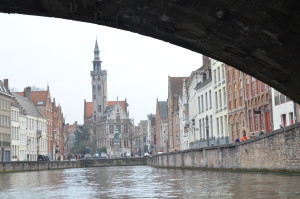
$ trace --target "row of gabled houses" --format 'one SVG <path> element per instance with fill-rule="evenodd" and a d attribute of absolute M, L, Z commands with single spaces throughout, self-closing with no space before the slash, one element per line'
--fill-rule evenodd
<path fill-rule="evenodd" d="M 10 92 L 7 78 L 2 81 L 0 79 L 0 162 L 13 161 L 37 161 L 38 155 L 47 155 L 51 160 L 62 159 L 64 154 L 64 144 L 63 127 L 64 123 L 62 110 L 60 105 L 55 103 L 55 99 L 52 100 L 50 93 L 49 86 L 47 86 L 47 90 L 39 91 L 32 91 L 30 87 L 26 87 L 23 92 Z"/>
<path fill-rule="evenodd" d="M 159 101 L 157 98 L 156 107 L 156 113 L 148 115 L 148 131 L 147 142 L 149 150 L 155 152 L 168 152 L 226 144 L 234 142 L 238 137 L 240 140 L 245 131 L 248 138 L 272 131 L 299 122 L 299 105 L 294 102 L 284 95 L 264 83 L 245 73 L 223 63 L 205 56 L 203 56 L 203 65 L 198 69 L 192 72 L 189 77 L 168 77 L 168 97 L 167 101 Z"/>

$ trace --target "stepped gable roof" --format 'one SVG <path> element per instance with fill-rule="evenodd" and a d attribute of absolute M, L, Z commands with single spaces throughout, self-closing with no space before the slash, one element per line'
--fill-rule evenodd
<path fill-rule="evenodd" d="M 173 97 L 174 95 L 181 96 L 182 94 L 183 82 L 184 78 L 186 82 L 188 81 L 189 77 L 169 77 L 169 79 L 171 90 Z"/>
<path fill-rule="evenodd" d="M 127 107 L 128 105 L 126 101 L 109 101 L 108 100 L 107 105 L 108 110 L 110 107 L 116 106 L 114 105 L 118 102 L 123 110 L 126 112 L 127 112 Z"/>
<path fill-rule="evenodd" d="M 168 105 L 167 101 L 157 101 L 157 104 L 159 112 L 159 116 L 162 118 L 167 118 L 168 116 Z"/>
<path fill-rule="evenodd" d="M 91 102 L 85 102 L 85 104 L 84 117 L 89 118 L 91 118 L 93 113 L 93 103 Z"/>
<path fill-rule="evenodd" d="M 24 110 L 26 114 L 27 114 L 31 116 L 39 117 L 40 118 L 44 118 L 43 116 L 35 106 L 32 101 L 31 101 L 24 97 L 19 95 L 20 94 L 13 93 L 14 98 L 15 97 L 17 101 Z"/>
<path fill-rule="evenodd" d="M 48 93 L 50 91 L 31 91 L 30 94 L 31 101 L 36 105 L 46 105 Z M 16 94 L 20 95 L 20 96 L 24 97 L 24 92 L 16 92 Z M 41 101 L 44 104 L 40 104 Z"/>

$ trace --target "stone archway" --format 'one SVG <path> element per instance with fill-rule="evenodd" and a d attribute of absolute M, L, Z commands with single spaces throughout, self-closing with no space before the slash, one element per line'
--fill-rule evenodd
<path fill-rule="evenodd" d="M 290 1 L 280 0 L 276 1 L 262 0 L 242 0 L 238 1 L 232 0 L 223 1 L 215 0 L 179 0 L 175 1 L 169 0 L 164 1 L 158 0 L 147 1 L 137 0 L 68 0 L 13 0 L 5 1 L 1 0 L 0 5 L 0 12 L 7 13 L 15 13 L 60 18 L 92 23 L 130 31 L 162 40 L 201 53 L 230 65 L 268 84 L 300 104 L 300 82 L 298 78 L 300 74 L 299 66 L 300 60 L 300 32 L 299 19 L 300 1 Z"/>

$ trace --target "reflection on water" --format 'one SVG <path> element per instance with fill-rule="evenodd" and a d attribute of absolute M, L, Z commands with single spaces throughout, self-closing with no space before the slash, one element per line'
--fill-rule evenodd
<path fill-rule="evenodd" d="M 138 166 L 134 167 L 100 167 L 58 170 L 17 173 L 0 173 L 0 198 L 66 198 L 220 198 L 224 199 L 229 198 L 300 198 L 300 176 L 294 175 L 260 174 L 262 173 L 242 173 L 220 172 L 193 170 L 158 169 L 147 166 Z"/>

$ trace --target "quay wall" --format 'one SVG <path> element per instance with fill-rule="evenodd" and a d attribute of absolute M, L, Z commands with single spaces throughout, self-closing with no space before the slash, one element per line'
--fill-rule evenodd
<path fill-rule="evenodd" d="M 7 162 L 0 162 L 0 172 L 14 172 L 29 171 L 48 170 L 61 169 L 74 168 L 93 167 L 97 167 L 120 166 L 127 166 L 146 165 L 147 163 L 147 159 L 145 158 L 118 158 L 114 159 L 96 159 L 72 161 L 51 161 L 47 162 L 29 161 Z"/>
<path fill-rule="evenodd" d="M 300 124 L 294 124 L 296 125 L 289 126 L 248 140 L 243 142 L 210 147 L 165 153 L 153 156 L 148 159 L 147 164 L 151 166 L 173 168 L 185 168 L 220 169 L 247 170 L 252 170 L 257 171 L 261 170 L 272 171 L 287 171 L 300 172 Z"/>

